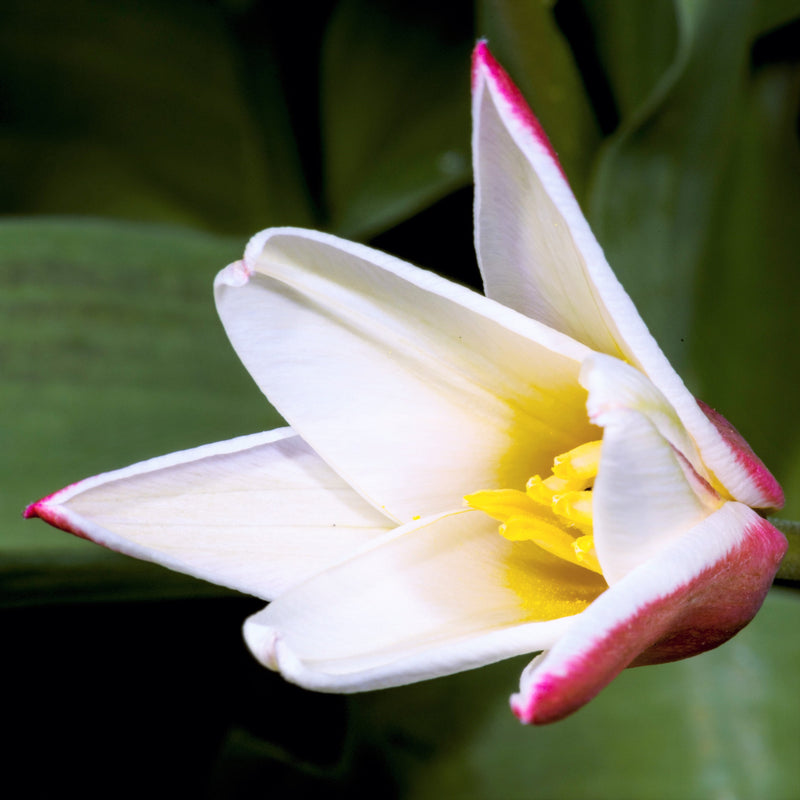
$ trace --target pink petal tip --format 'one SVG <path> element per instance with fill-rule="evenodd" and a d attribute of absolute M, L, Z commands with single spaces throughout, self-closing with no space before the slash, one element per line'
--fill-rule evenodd
<path fill-rule="evenodd" d="M 479 83 L 481 71 L 485 71 L 489 79 L 506 102 L 515 118 L 526 128 L 538 144 L 547 152 L 566 181 L 567 176 L 547 135 L 522 94 L 503 67 L 497 62 L 489 50 L 487 41 L 483 39 L 478 41 L 473 51 L 472 64 L 472 85 L 474 93 Z"/>

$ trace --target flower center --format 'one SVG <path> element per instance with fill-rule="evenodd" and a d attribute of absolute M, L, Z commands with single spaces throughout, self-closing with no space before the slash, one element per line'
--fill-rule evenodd
<path fill-rule="evenodd" d="M 551 554 L 597 573 L 603 574 L 594 549 L 592 506 L 592 487 L 597 474 L 600 459 L 601 441 L 593 441 L 581 445 L 555 458 L 551 475 L 545 478 L 535 475 L 528 481 L 525 492 L 513 489 L 483 490 L 466 496 L 465 500 L 471 507 L 482 511 L 502 523 L 499 528 L 500 534 L 512 541 L 532 541 Z"/>

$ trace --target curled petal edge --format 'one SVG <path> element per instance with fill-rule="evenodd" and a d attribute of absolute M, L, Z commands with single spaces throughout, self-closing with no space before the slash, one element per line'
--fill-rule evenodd
<path fill-rule="evenodd" d="M 550 651 L 535 658 L 521 675 L 520 692 L 511 697 L 511 709 L 524 724 L 544 724 L 560 720 L 582 707 L 626 667 L 662 663 L 682 659 L 717 647 L 743 628 L 759 610 L 787 547 L 786 539 L 777 529 L 747 506 L 729 501 L 653 559 L 637 567 L 594 602 Z"/>

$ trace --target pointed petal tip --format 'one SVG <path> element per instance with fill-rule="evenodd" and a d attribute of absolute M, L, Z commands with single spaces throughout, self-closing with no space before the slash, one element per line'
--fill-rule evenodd
<path fill-rule="evenodd" d="M 547 650 L 536 656 L 522 672 L 519 691 L 510 697 L 510 707 L 512 712 L 523 725 L 542 725 L 557 721 L 569 715 L 575 709 L 566 707 L 560 702 L 559 679 L 556 675 L 543 673 L 540 668 L 547 655 Z"/>
<path fill-rule="evenodd" d="M 512 712 L 519 722 L 525 725 L 529 725 L 534 724 L 533 705 L 530 701 L 525 702 L 522 693 L 515 693 L 510 698 L 509 704 Z"/>
<path fill-rule="evenodd" d="M 24 519 L 36 518 L 41 516 L 40 512 L 40 508 L 41 500 L 36 502 L 28 505 L 24 510 L 22 515 Z"/>
<path fill-rule="evenodd" d="M 567 178 L 556 152 L 539 120 L 534 114 L 520 90 L 506 71 L 494 57 L 489 49 L 487 39 L 480 39 L 473 50 L 472 65 L 472 84 L 473 94 L 476 94 L 481 83 L 480 76 L 484 75 L 494 92 L 506 105 L 511 115 L 549 156 L 558 168 L 565 181 Z"/>
<path fill-rule="evenodd" d="M 510 699 L 510 707 L 512 712 L 522 724 L 528 725 L 532 723 L 528 710 L 521 701 L 521 696 L 518 694 L 513 694 Z"/>
<path fill-rule="evenodd" d="M 547 695 L 547 687 L 543 686 L 541 690 L 525 697 L 520 692 L 511 696 L 510 701 L 511 711 L 523 725 L 540 725 L 557 721 L 567 715 L 551 716 L 541 713 L 538 700 L 539 694 L 543 695 Z"/>
<path fill-rule="evenodd" d="M 577 701 L 569 696 L 569 679 L 547 675 L 538 679 L 535 685 L 511 696 L 510 705 L 512 712 L 523 725 L 539 726 L 557 722 L 569 716 L 594 697 L 596 692 Z"/>
<path fill-rule="evenodd" d="M 71 484 L 61 489 L 48 495 L 28 505 L 23 512 L 23 519 L 39 518 L 58 527 L 62 527 L 53 521 L 56 517 L 60 516 L 58 512 L 59 506 L 59 498 L 74 487 L 77 484 Z"/>
<path fill-rule="evenodd" d="M 230 264 L 220 271 L 215 280 L 215 287 L 220 286 L 228 286 L 234 288 L 238 288 L 247 284 L 252 274 L 252 270 L 247 266 L 244 260 L 239 260 Z"/>
<path fill-rule="evenodd" d="M 473 50 L 472 57 L 472 80 L 474 89 L 477 82 L 480 68 L 485 65 L 494 61 L 488 47 L 488 43 L 485 38 L 481 38 L 477 42 Z"/>
<path fill-rule="evenodd" d="M 70 516 L 57 501 L 58 497 L 72 487 L 68 487 L 48 496 L 27 506 L 23 512 L 23 519 L 30 519 L 38 518 L 56 528 L 84 539 L 91 539 L 88 533 L 76 525 Z"/>

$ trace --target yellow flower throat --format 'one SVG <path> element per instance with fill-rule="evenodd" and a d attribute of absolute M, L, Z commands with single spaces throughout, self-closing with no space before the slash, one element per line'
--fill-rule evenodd
<path fill-rule="evenodd" d="M 597 573 L 603 574 L 594 549 L 592 507 L 592 487 L 598 471 L 602 441 L 593 441 L 581 445 L 555 458 L 551 475 L 543 480 L 538 474 L 529 479 L 525 492 L 512 489 L 486 490 L 467 495 L 464 500 L 471 506 L 502 522 L 498 532 L 511 541 L 532 541 L 550 554 Z"/>

